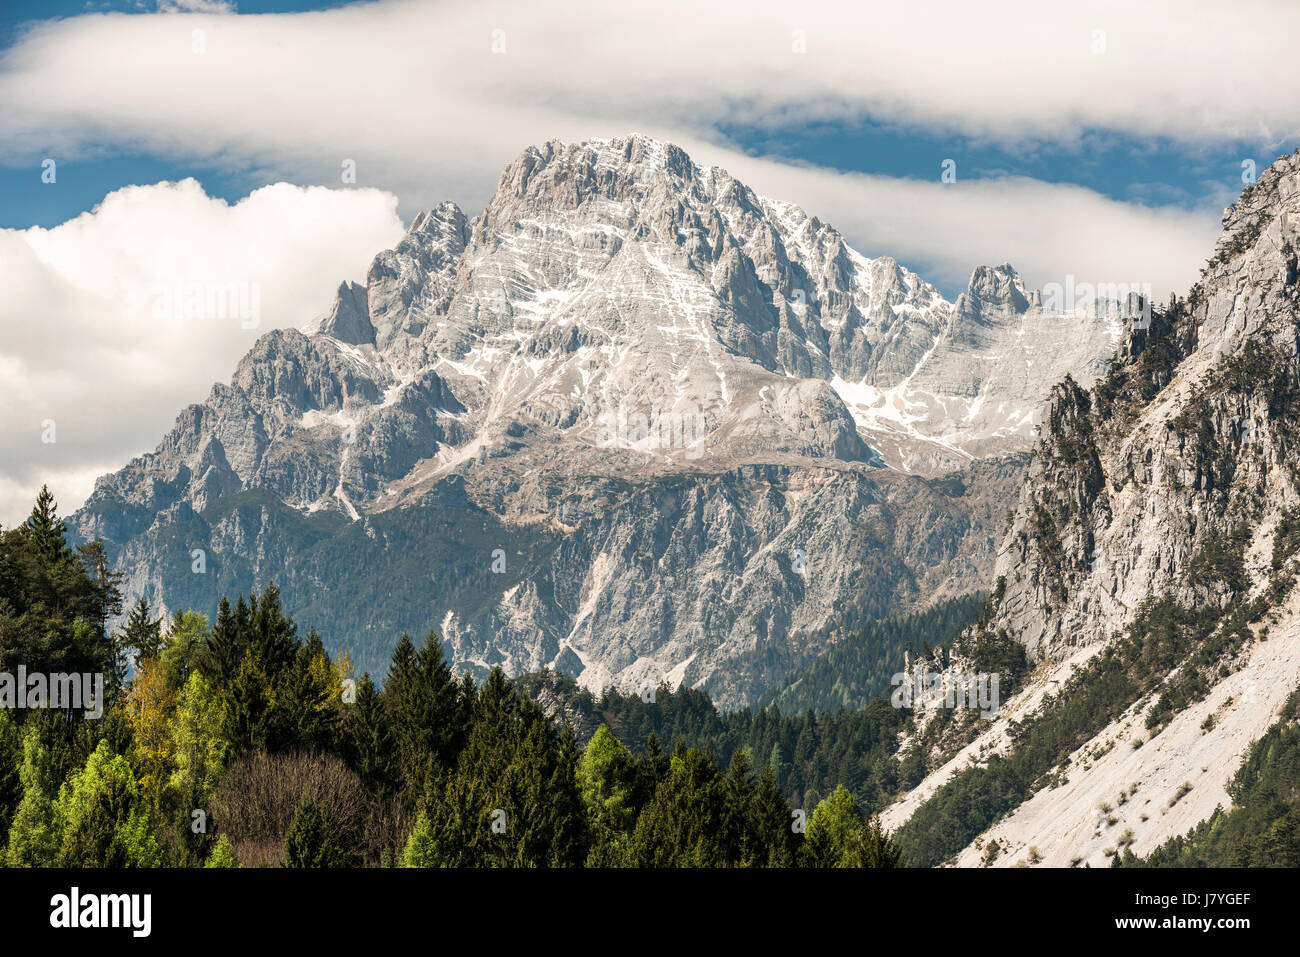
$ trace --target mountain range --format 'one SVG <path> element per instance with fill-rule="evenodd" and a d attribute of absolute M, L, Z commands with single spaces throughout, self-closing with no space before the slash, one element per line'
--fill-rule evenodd
<path fill-rule="evenodd" d="M 398 245 L 375 256 L 364 283 L 341 282 L 329 309 L 306 328 L 267 332 L 205 401 L 184 409 L 157 448 L 102 479 L 69 524 L 79 538 L 101 537 L 135 598 L 212 613 L 219 597 L 277 582 L 297 617 L 377 672 L 400 632 L 439 631 L 457 666 L 481 675 L 497 664 L 513 674 L 553 667 L 594 688 L 688 683 L 730 707 L 752 701 L 867 621 L 974 591 L 1010 574 L 1002 614 L 1036 616 L 1046 584 L 1025 578 L 998 539 L 1020 487 L 1015 529 L 1023 532 L 1036 484 L 1057 477 L 1038 446 L 1025 484 L 1021 474 L 1052 388 L 1065 379 L 1084 391 L 1102 376 L 1131 331 L 1122 309 L 1048 309 L 1009 265 L 976 268 L 955 302 L 891 258 L 862 256 L 834 228 L 791 204 L 761 197 L 721 169 L 698 166 L 681 148 L 638 135 L 528 148 L 508 167 L 483 213 L 471 219 L 450 202 L 417 216 Z M 1151 547 L 1115 565 L 1082 606 L 1055 602 L 1028 643 L 1037 650 L 1078 635 L 1082 621 L 1167 572 L 1172 555 Z M 1079 478 L 1079 523 L 1095 514 L 1090 477 Z M 1151 471 L 1149 449 L 1127 462 L 1134 475 Z M 1099 533 L 1071 525 L 1060 534 L 1094 536 Z"/>

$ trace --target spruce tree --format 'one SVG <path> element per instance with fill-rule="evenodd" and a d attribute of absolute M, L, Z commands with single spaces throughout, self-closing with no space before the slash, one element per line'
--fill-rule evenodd
<path fill-rule="evenodd" d="M 427 814 L 421 811 L 410 832 L 401 857 L 401 866 L 407 868 L 427 868 L 444 866 L 444 861 L 438 849 L 435 835 Z"/>
<path fill-rule="evenodd" d="M 334 840 L 331 816 L 327 810 L 305 796 L 298 805 L 286 840 L 283 866 L 291 868 L 336 868 L 349 866 L 346 855 Z"/>
<path fill-rule="evenodd" d="M 764 848 L 762 863 L 769 867 L 789 867 L 794 865 L 801 846 L 802 835 L 794 831 L 792 809 L 777 788 L 775 776 L 770 766 L 763 769 L 750 803 L 750 814 L 751 826 Z"/>
<path fill-rule="evenodd" d="M 78 547 L 77 551 L 81 562 L 93 584 L 90 596 L 98 638 L 107 653 L 110 646 L 108 622 L 123 611 L 123 596 L 120 587 L 126 573 L 112 571 L 102 541 L 97 539 Z"/>
<path fill-rule="evenodd" d="M 35 551 L 45 563 L 51 563 L 65 556 L 68 551 L 65 523 L 57 514 L 57 505 L 47 486 L 43 485 L 36 502 L 26 522 L 25 528 Z"/>
<path fill-rule="evenodd" d="M 205 677 L 214 688 L 221 689 L 227 687 L 239 669 L 248 643 L 246 626 L 247 610 L 243 597 L 239 597 L 236 610 L 232 611 L 229 601 L 223 595 L 218 605 L 217 616 L 204 652 L 200 657 L 199 667 Z"/>
<path fill-rule="evenodd" d="M 408 635 L 402 635 L 394 652 L 384 695 L 390 723 L 394 734 L 397 766 L 405 794 L 416 795 L 423 791 L 428 776 L 434 768 L 450 768 L 463 745 L 467 713 L 461 690 L 445 660 L 440 639 L 434 632 L 430 632 L 422 649 L 416 651 Z"/>
<path fill-rule="evenodd" d="M 548 865 L 555 867 L 581 867 L 587 858 L 589 842 L 586 811 L 578 783 L 578 752 L 576 736 L 571 725 L 566 721 L 555 746 L 555 762 L 546 788 L 550 796 L 548 812 L 551 835 Z"/>
<path fill-rule="evenodd" d="M 867 827 L 861 832 L 862 848 L 860 858 L 862 867 L 873 868 L 899 868 L 904 866 L 901 849 L 884 830 L 879 816 L 874 816 Z"/>
<path fill-rule="evenodd" d="M 204 865 L 205 868 L 238 868 L 239 864 L 227 835 L 218 835 L 211 854 Z"/>
<path fill-rule="evenodd" d="M 141 596 L 133 607 L 120 640 L 122 647 L 134 652 L 137 664 L 146 660 L 155 658 L 159 655 L 162 645 L 161 618 L 156 619 L 152 618 L 149 602 Z"/>
<path fill-rule="evenodd" d="M 393 734 L 384 709 L 383 699 L 367 671 L 357 683 L 354 702 L 346 707 L 344 722 L 344 745 L 348 762 L 370 794 L 380 796 L 391 794 L 396 785 Z"/>

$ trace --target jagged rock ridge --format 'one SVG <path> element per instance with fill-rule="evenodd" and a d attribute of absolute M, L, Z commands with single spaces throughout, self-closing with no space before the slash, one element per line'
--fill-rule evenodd
<path fill-rule="evenodd" d="M 1223 214 L 1223 235 L 1198 284 L 1125 338 L 1114 366 L 1093 388 L 1068 379 L 1054 389 L 996 563 L 997 596 L 980 631 L 1010 636 L 1040 662 L 1035 678 L 994 723 L 884 816 L 889 825 L 900 826 L 948 780 L 994 753 L 1016 753 L 1010 722 L 1032 720 L 1079 669 L 1094 667 L 1130 633 L 1154 648 L 1180 634 L 1197 636 L 1194 652 L 1162 666 L 1128 698 L 1117 701 L 1118 713 L 1061 761 L 1059 773 L 956 855 L 956 863 L 1012 865 L 1036 857 L 1046 865 L 1101 864 L 1124 848 L 1141 855 L 1232 802 L 1226 786 L 1249 745 L 1268 727 L 1300 680 L 1300 597 L 1295 591 L 1300 495 L 1300 288 L 1296 238 L 1300 230 L 1300 157 L 1299 153 L 1281 158 Z"/>
<path fill-rule="evenodd" d="M 168 601 L 214 601 L 213 588 L 297 580 L 298 598 L 355 632 L 336 641 L 379 642 L 382 628 L 440 626 L 463 666 L 564 667 L 593 684 L 667 676 L 743 701 L 763 673 L 778 677 L 824 645 L 852 616 L 986 584 L 989 528 L 1016 467 L 995 461 L 1029 447 L 1036 413 L 1051 384 L 1068 371 L 1087 384 L 1101 372 L 1120 331 L 1116 318 L 1046 314 L 1009 266 L 977 269 L 955 305 L 893 259 L 860 256 L 834 229 L 789 204 L 762 198 L 719 168 L 700 168 L 678 147 L 636 136 L 526 149 L 505 171 L 489 206 L 472 221 L 450 202 L 417 217 L 398 246 L 377 255 L 363 285 L 344 282 L 328 312 L 306 330 L 266 334 L 204 403 L 185 410 L 158 449 L 101 480 L 75 523 L 81 534 L 104 536 L 130 574 L 132 591 Z M 399 605 L 401 614 L 341 609 L 343 582 L 364 583 L 342 569 L 341 539 L 421 551 L 392 518 L 430 508 L 451 516 L 445 545 L 424 556 L 438 567 L 394 571 L 393 594 L 367 594 L 364 600 Z M 872 470 L 884 464 L 929 476 L 965 468 L 969 494 L 955 497 Z M 204 584 L 165 569 L 195 548 L 206 549 L 216 570 Z M 821 571 L 815 589 L 790 570 L 796 552 Z M 722 674 L 723 663 L 756 657 L 747 674 Z M 889 571 L 871 587 L 860 576 L 883 561 Z M 458 541 L 470 565 L 446 564 Z M 498 540 L 467 545 L 471 527 Z"/>

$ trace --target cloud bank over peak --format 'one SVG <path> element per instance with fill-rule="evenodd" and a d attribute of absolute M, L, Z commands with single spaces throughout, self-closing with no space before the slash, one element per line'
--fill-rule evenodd
<path fill-rule="evenodd" d="M 225 380 L 256 337 L 275 327 L 299 326 L 329 308 L 331 294 L 342 278 L 362 279 L 372 256 L 403 234 L 394 196 L 375 190 L 333 190 L 279 184 L 258 190 L 234 205 L 208 196 L 196 180 L 115 190 L 97 208 L 53 229 L 0 230 L 0 281 L 7 293 L 0 305 L 0 374 L 7 385 L 0 392 L 0 522 L 10 526 L 25 516 L 42 481 L 48 481 L 65 512 L 80 504 L 97 477 L 156 444 L 181 408 L 205 398 L 214 380 Z"/>

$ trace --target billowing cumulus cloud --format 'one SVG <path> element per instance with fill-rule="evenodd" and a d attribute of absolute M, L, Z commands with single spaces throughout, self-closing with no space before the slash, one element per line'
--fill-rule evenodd
<path fill-rule="evenodd" d="M 214 380 L 225 380 L 256 337 L 271 328 L 303 324 L 329 307 L 333 291 L 344 278 L 362 279 L 373 253 L 394 243 L 402 231 L 394 197 L 381 191 L 305 188 L 281 184 L 260 189 L 234 205 L 207 196 L 195 180 L 116 190 L 97 208 L 53 229 L 0 230 L 0 372 L 0 521 L 10 526 L 24 515 L 42 481 L 48 481 L 66 511 L 80 504 L 96 477 L 155 445 L 182 407 L 205 398 Z"/>
<path fill-rule="evenodd" d="M 333 169 L 344 156 L 366 155 L 371 176 L 422 179 L 431 170 L 497 169 L 525 141 L 570 133 L 593 123 L 703 131 L 737 121 L 796 127 L 812 119 L 858 117 L 1016 143 L 1029 140 L 1072 141 L 1087 129 L 1192 142 L 1293 137 L 1300 131 L 1300 76 L 1291 66 L 1300 8 L 1290 2 L 1232 6 L 1194 0 L 1074 5 L 1017 0 L 991 6 L 960 1 L 895 4 L 776 0 L 666 1 L 653 7 L 575 0 L 560 5 L 529 0 L 387 1 L 312 13 L 268 16 L 90 16 L 52 23 L 25 36 L 0 65 L 0 138 L 35 149 L 106 142 L 144 143 L 184 155 L 233 155 Z"/>
<path fill-rule="evenodd" d="M 256 180 L 340 183 L 342 169 L 356 169 L 355 190 L 300 190 L 278 185 L 229 208 L 185 184 L 120 191 L 94 214 L 49 231 L 0 232 L 0 273 L 14 293 L 0 308 L 0 362 L 12 385 L 0 399 L 0 518 L 13 520 L 12 489 L 25 495 L 40 475 L 64 476 L 70 505 L 90 486 L 84 475 L 152 446 L 182 404 L 202 398 L 258 333 L 226 320 L 194 327 L 152 318 L 160 274 L 258 284 L 262 327 L 297 323 L 322 310 L 339 279 L 359 276 L 370 256 L 396 238 L 397 220 L 450 197 L 475 213 L 489 197 L 503 166 L 529 143 L 641 132 L 678 142 L 700 163 L 725 166 L 760 192 L 796 202 L 839 228 L 868 255 L 890 254 L 951 290 L 978 264 L 1011 261 L 1034 286 L 1050 282 L 1150 282 L 1158 296 L 1186 288 L 1211 250 L 1215 216 L 1114 201 L 1086 189 L 1019 178 L 938 182 L 938 161 L 903 180 L 800 166 L 736 152 L 720 132 L 733 124 L 759 124 L 776 136 L 814 120 L 859 120 L 1015 144 L 1072 144 L 1093 135 L 1198 146 L 1242 139 L 1284 142 L 1300 134 L 1300 74 L 1292 64 L 1300 7 L 1290 3 L 1231 6 L 1199 2 L 1093 3 L 1087 11 L 1039 2 L 863 4 L 761 0 L 666 0 L 653 8 L 591 0 L 553 4 L 528 0 L 382 1 L 311 13 L 250 16 L 183 11 L 225 8 L 203 2 L 169 3 L 167 16 L 90 15 L 48 23 L 26 32 L 0 59 L 0 155 L 17 164 L 78 158 L 109 148 L 253 173 Z M 40 422 L 57 421 L 58 443 L 40 445 Z"/>

